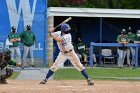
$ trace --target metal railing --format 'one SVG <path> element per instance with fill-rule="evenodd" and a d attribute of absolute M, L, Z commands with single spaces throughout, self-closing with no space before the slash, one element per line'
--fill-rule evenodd
<path fill-rule="evenodd" d="M 90 45 L 90 67 L 93 67 L 94 64 L 93 60 L 93 56 L 92 55 L 94 54 L 93 49 L 94 51 L 94 47 L 120 47 L 124 46 L 124 45 L 117 43 L 97 43 L 91 42 Z M 139 67 L 138 66 L 138 50 L 140 46 L 140 44 L 128 44 L 125 46 L 130 47 L 134 47 L 135 49 L 135 68 Z"/>

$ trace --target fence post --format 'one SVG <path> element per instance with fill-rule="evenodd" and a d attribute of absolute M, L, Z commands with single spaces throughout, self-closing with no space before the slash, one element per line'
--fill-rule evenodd
<path fill-rule="evenodd" d="M 93 46 L 91 41 L 90 46 L 90 67 L 93 67 L 93 62 L 94 64 L 93 59 Z"/>

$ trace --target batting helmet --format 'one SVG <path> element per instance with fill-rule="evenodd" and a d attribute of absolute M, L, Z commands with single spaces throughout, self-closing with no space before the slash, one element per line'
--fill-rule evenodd
<path fill-rule="evenodd" d="M 71 29 L 69 25 L 70 24 L 62 24 L 61 27 L 61 31 L 63 32 L 67 31 Z"/>

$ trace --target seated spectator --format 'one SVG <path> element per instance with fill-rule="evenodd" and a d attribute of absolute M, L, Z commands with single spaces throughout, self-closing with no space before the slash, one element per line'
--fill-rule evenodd
<path fill-rule="evenodd" d="M 78 54 L 82 55 L 82 56 L 84 60 L 84 62 L 87 62 L 88 64 L 89 60 L 88 61 L 89 54 L 89 48 L 87 47 L 86 46 L 82 41 L 80 37 L 78 37 L 78 41 L 77 46 Z M 96 58 L 94 53 L 93 55 L 93 59 L 95 63 L 95 67 L 97 65 L 96 62 Z"/>
<path fill-rule="evenodd" d="M 83 58 L 82 57 L 81 53 L 80 55 L 79 53 L 76 45 L 74 45 L 74 49 L 79 59 Z"/>
<path fill-rule="evenodd" d="M 93 55 L 94 67 L 98 65 L 97 64 L 96 55 L 94 53 Z M 90 53 L 90 48 L 88 47 L 86 47 L 86 51 L 88 55 L 89 57 L 90 55 L 89 56 Z"/>

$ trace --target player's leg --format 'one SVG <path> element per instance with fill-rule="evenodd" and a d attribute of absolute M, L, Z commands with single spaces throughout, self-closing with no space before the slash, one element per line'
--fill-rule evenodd
<path fill-rule="evenodd" d="M 94 67 L 98 66 L 97 65 L 97 61 L 96 56 L 94 53 L 93 55 Z"/>
<path fill-rule="evenodd" d="M 123 59 L 123 50 L 118 49 L 117 52 L 118 50 L 118 56 L 119 54 L 118 61 L 118 67 L 121 68 L 123 67 L 122 63 Z"/>
<path fill-rule="evenodd" d="M 16 63 L 21 64 L 21 55 L 19 47 L 16 47 L 15 49 L 16 53 L 16 57 L 18 61 L 18 62 Z"/>
<path fill-rule="evenodd" d="M 66 57 L 64 56 L 62 52 L 60 52 L 52 67 L 50 68 L 44 80 L 41 81 L 40 84 L 46 84 L 47 81 L 54 73 L 63 63 L 64 65 L 65 60 L 66 62 Z"/>
<path fill-rule="evenodd" d="M 10 48 L 11 54 L 11 58 L 13 61 L 14 57 L 14 48 L 12 47 Z"/>
<path fill-rule="evenodd" d="M 27 64 L 27 55 L 29 51 L 29 47 L 25 46 L 24 47 L 24 51 L 23 58 L 24 66 L 27 67 L 28 67 Z"/>
<path fill-rule="evenodd" d="M 30 50 L 31 62 L 32 67 L 34 67 L 34 53 L 32 52 L 34 52 L 33 48 L 34 50 L 34 45 L 33 45 L 31 46 L 30 46 L 29 50 Z"/>
<path fill-rule="evenodd" d="M 130 48 L 128 48 L 127 51 L 127 67 L 130 67 Z"/>
<path fill-rule="evenodd" d="M 132 47 L 130 47 L 131 52 L 132 56 L 132 59 L 131 64 L 134 65 L 135 61 L 135 49 Z"/>
<path fill-rule="evenodd" d="M 127 50 L 123 50 L 123 57 L 122 62 L 122 66 L 123 68 L 125 58 L 127 54 Z"/>
<path fill-rule="evenodd" d="M 68 58 L 76 69 L 81 72 L 81 73 L 86 79 L 88 83 L 88 85 L 94 85 L 94 84 L 90 79 L 88 75 L 85 70 L 85 68 L 81 63 L 78 57 L 74 51 L 73 50 L 70 54 L 69 52 Z"/>
<path fill-rule="evenodd" d="M 6 69 L 2 69 L 2 71 L 0 68 L 0 84 L 7 84 L 7 83 L 3 76 L 7 75 L 6 74 Z"/>
<path fill-rule="evenodd" d="M 10 77 L 13 73 L 13 69 L 9 68 L 7 68 L 2 70 L 1 69 L 0 78 L 0 83 L 3 84 L 7 84 L 6 79 Z"/>

